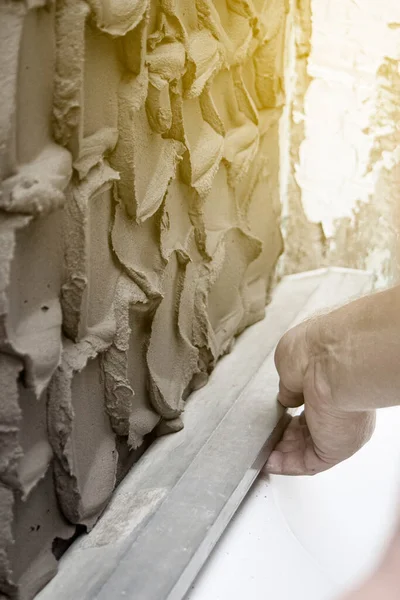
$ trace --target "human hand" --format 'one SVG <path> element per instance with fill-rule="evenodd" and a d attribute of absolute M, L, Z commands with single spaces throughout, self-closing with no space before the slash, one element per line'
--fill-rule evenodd
<path fill-rule="evenodd" d="M 399 570 L 400 558 L 400 524 L 399 522 L 395 532 L 375 572 L 357 589 L 340 599 L 342 600 L 398 600 L 400 587 L 400 574 Z"/>
<path fill-rule="evenodd" d="M 394 573 L 388 573 L 380 571 L 372 577 L 356 591 L 352 592 L 340 600 L 398 600 L 399 596 L 399 577 Z"/>
<path fill-rule="evenodd" d="M 326 316 L 321 316 L 296 326 L 285 334 L 279 343 L 275 355 L 275 363 L 280 377 L 279 400 L 284 407 L 298 407 L 304 404 L 304 412 L 299 416 L 293 417 L 285 431 L 281 440 L 271 454 L 266 466 L 266 471 L 272 474 L 297 475 L 313 475 L 328 469 L 353 455 L 371 438 L 375 424 L 375 410 L 356 411 L 346 410 L 338 403 L 328 374 L 332 371 L 330 362 L 338 358 L 332 356 L 323 342 L 321 333 Z"/>

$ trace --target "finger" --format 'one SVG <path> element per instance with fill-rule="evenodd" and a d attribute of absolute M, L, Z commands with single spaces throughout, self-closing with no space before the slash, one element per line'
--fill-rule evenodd
<path fill-rule="evenodd" d="M 281 439 L 277 444 L 270 456 L 266 466 L 266 472 L 277 474 L 282 474 L 285 468 L 284 461 L 284 454 L 289 453 L 294 453 L 298 452 L 304 454 L 305 448 L 305 431 L 299 417 L 293 417 L 286 428 Z"/>
<path fill-rule="evenodd" d="M 307 428 L 307 423 L 303 421 L 302 416 L 304 412 L 302 414 L 294 417 L 290 417 L 290 421 L 287 426 L 280 440 L 292 440 L 296 439 L 300 436 L 304 437 L 304 429 Z"/>
<path fill-rule="evenodd" d="M 306 436 L 307 432 L 298 417 L 293 418 L 288 426 L 284 432 L 282 437 L 274 449 L 275 450 L 283 452 L 283 453 L 301 449 L 305 450 L 306 442 Z"/>
<path fill-rule="evenodd" d="M 267 462 L 264 468 L 265 471 L 270 474 L 282 474 L 283 453 L 276 450 L 271 453 Z"/>
<path fill-rule="evenodd" d="M 275 450 L 283 453 L 284 454 L 301 450 L 304 451 L 305 449 L 305 444 L 304 440 L 299 437 L 299 438 L 292 440 L 283 440 L 276 446 Z"/>
<path fill-rule="evenodd" d="M 275 361 L 275 365 L 281 380 L 284 385 L 282 392 L 282 398 L 285 406 L 299 406 L 303 388 L 304 375 L 309 361 L 309 355 L 307 341 L 307 330 L 308 324 L 305 322 L 291 329 L 282 337 L 277 346 L 274 357 Z M 286 404 L 286 398 L 288 403 Z"/>
<path fill-rule="evenodd" d="M 282 440 L 289 441 L 293 441 L 297 439 L 299 434 L 297 430 L 299 428 L 297 427 L 291 427 L 286 429 L 282 437 Z"/>
<path fill-rule="evenodd" d="M 280 441 L 276 446 L 269 458 L 265 468 L 266 472 L 270 474 L 302 476 L 315 474 L 323 471 L 333 465 L 329 465 L 317 455 L 308 429 L 304 414 L 303 414 L 292 419 Z"/>
<path fill-rule="evenodd" d="M 300 406 L 304 404 L 304 398 L 302 393 L 298 392 L 293 392 L 290 390 L 280 381 L 279 386 L 279 390 L 278 399 L 280 403 L 284 406 L 288 408 L 295 408 Z"/>
<path fill-rule="evenodd" d="M 267 462 L 265 469 L 268 474 L 295 476 L 311 476 L 329 469 L 337 463 L 328 463 L 319 458 L 312 447 L 305 447 L 307 448 L 287 453 L 283 453 L 278 450 L 272 452 Z"/>
<path fill-rule="evenodd" d="M 266 464 L 266 469 L 269 474 L 299 476 L 308 474 L 304 462 L 304 449 L 295 451 L 286 454 L 277 450 L 272 452 Z"/>

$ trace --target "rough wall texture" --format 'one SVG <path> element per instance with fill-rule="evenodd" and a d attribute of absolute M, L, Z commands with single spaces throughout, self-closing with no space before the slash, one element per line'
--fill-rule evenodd
<path fill-rule="evenodd" d="M 400 4 L 395 0 L 384 0 L 380 2 L 355 2 L 351 0 L 307 0 L 308 8 L 300 9 L 305 3 L 299 0 L 296 32 L 298 57 L 292 70 L 291 134 L 291 157 L 286 186 L 282 185 L 285 227 L 285 252 L 281 266 L 283 272 L 300 271 L 329 264 L 370 269 L 375 273 L 378 284 L 385 284 L 399 278 L 400 189 L 399 184 L 400 144 L 400 130 L 398 126 L 400 115 Z"/>
<path fill-rule="evenodd" d="M 115 485 L 150 432 L 164 433 L 182 428 L 180 416 L 190 390 L 205 383 L 218 358 L 230 349 L 235 335 L 262 316 L 274 266 L 282 248 L 279 224 L 279 119 L 283 104 L 283 54 L 288 6 L 284 0 L 111 0 L 0 0 L 0 320 L 1 324 L 0 481 L 0 590 L 6 597 L 28 600 L 55 573 L 57 556 L 78 525 L 91 527 L 105 506 Z"/>

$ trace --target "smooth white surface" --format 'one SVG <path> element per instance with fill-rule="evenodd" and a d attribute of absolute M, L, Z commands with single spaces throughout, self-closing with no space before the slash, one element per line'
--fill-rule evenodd
<path fill-rule="evenodd" d="M 246 598 L 253 600 L 332 600 L 363 578 L 377 562 L 397 516 L 400 498 L 400 408 L 379 410 L 376 431 L 371 441 L 356 455 L 341 465 L 315 477 L 259 477 L 188 594 L 187 600 L 242 600 Z"/>

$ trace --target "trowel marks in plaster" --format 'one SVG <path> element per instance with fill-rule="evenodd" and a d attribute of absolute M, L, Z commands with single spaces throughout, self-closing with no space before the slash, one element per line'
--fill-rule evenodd
<path fill-rule="evenodd" d="M 2 401 L 0 407 L 0 594 L 27 600 L 56 572 L 52 546 L 72 536 L 76 525 L 92 527 L 109 500 L 119 474 L 131 460 L 128 450 L 141 446 L 146 434 L 173 432 L 183 427 L 181 416 L 189 391 L 204 384 L 219 357 L 231 349 L 234 336 L 263 315 L 269 284 L 281 246 L 278 193 L 279 155 L 278 123 L 283 103 L 283 58 L 287 9 L 285 0 L 262 2 L 207 0 L 148 1 L 66 0 L 25 2 L 19 0 L 0 3 L 0 180 L 0 297 Z"/>

